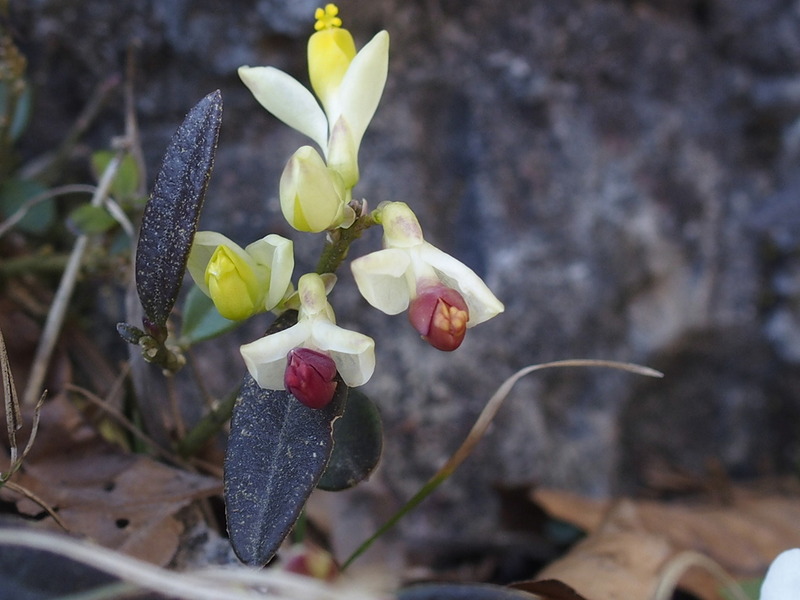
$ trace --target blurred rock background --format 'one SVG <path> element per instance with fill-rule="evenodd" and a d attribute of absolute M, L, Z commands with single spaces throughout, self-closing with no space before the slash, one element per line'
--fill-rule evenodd
<path fill-rule="evenodd" d="M 362 180 L 354 191 L 374 205 L 383 200 L 406 200 L 417 213 L 429 240 L 472 266 L 506 304 L 506 313 L 473 331 L 454 355 L 443 355 L 421 343 L 403 316 L 387 317 L 367 307 L 344 272 L 332 298 L 340 323 L 372 335 L 378 343 L 378 371 L 364 390 L 380 404 L 387 432 L 382 467 L 369 483 L 335 499 L 342 546 L 350 546 L 413 494 L 460 443 L 488 397 L 513 371 L 532 363 L 579 357 L 631 361 L 660 368 L 667 377 L 656 382 L 617 372 L 569 369 L 530 376 L 516 386 L 487 438 L 454 478 L 400 525 L 399 534 L 412 547 L 503 539 L 496 488 L 555 485 L 595 496 L 659 490 L 668 474 L 705 481 L 711 473 L 748 479 L 795 468 L 800 453 L 800 1 L 725 2 L 724 0 L 512 0 L 341 0 L 341 15 L 360 47 L 382 27 L 391 34 L 390 73 L 384 97 L 360 150 Z M 36 92 L 33 122 L 22 144 L 29 157 L 56 146 L 100 82 L 124 72 L 126 52 L 133 46 L 137 62 L 136 105 L 151 180 L 170 136 L 188 109 L 207 92 L 221 88 L 226 106 L 217 161 L 202 223 L 245 243 L 272 231 L 295 238 L 302 268 L 311 269 L 322 241 L 290 231 L 277 208 L 278 178 L 288 156 L 306 140 L 264 112 L 236 77 L 238 65 L 273 65 L 306 80 L 305 45 L 317 2 L 264 0 L 11 0 L 11 19 Z M 121 93 L 107 105 L 85 140 L 87 148 L 105 147 L 124 128 Z M 218 372 L 225 390 L 241 366 L 231 339 L 226 347 L 208 346 L 208 372 Z M 358 254 L 378 248 L 379 232 L 371 232 L 351 250 Z M 254 338 L 266 321 L 242 331 L 239 342 Z"/>

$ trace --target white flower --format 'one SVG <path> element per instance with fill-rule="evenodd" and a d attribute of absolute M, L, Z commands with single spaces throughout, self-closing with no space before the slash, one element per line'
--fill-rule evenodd
<path fill-rule="evenodd" d="M 286 124 L 306 135 L 319 145 L 329 166 L 340 173 L 346 186 L 351 189 L 358 180 L 357 154 L 364 133 L 376 110 L 386 81 L 388 66 L 389 34 L 382 30 L 356 54 L 351 34 L 336 24 L 334 20 L 324 20 L 322 28 L 310 37 L 308 47 L 309 74 L 312 86 L 320 99 L 321 105 L 310 91 L 293 77 L 273 67 L 240 67 L 238 71 L 240 77 L 263 107 Z"/>
<path fill-rule="evenodd" d="M 384 228 L 384 249 L 356 259 L 350 264 L 356 283 L 363 297 L 374 307 L 387 314 L 393 315 L 405 311 L 420 292 L 433 286 L 442 285 L 459 293 L 468 307 L 467 328 L 472 327 L 503 312 L 504 307 L 478 275 L 468 267 L 453 257 L 424 241 L 421 229 L 415 215 L 404 202 L 391 202 L 378 208 L 376 217 Z"/>
<path fill-rule="evenodd" d="M 781 553 L 771 564 L 761 587 L 760 600 L 797 600 L 800 596 L 800 548 L 795 548 Z"/>
<path fill-rule="evenodd" d="M 262 388 L 280 390 L 285 389 L 284 380 L 289 352 L 296 348 L 308 348 L 328 355 L 333 361 L 343 381 L 350 387 L 361 386 L 369 380 L 375 368 L 374 342 L 369 336 L 336 326 L 332 308 L 327 300 L 324 280 L 319 275 L 311 273 L 302 276 L 297 284 L 300 305 L 297 324 L 285 330 L 264 337 L 241 347 L 240 351 L 250 374 Z"/>

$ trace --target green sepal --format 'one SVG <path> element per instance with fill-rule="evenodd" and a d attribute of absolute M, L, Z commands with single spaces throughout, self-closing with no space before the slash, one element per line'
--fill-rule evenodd
<path fill-rule="evenodd" d="M 230 320 L 222 317 L 211 299 L 196 286 L 192 286 L 185 299 L 182 310 L 183 319 L 179 346 L 186 347 L 216 337 L 230 331 L 239 325 L 239 322 Z"/>

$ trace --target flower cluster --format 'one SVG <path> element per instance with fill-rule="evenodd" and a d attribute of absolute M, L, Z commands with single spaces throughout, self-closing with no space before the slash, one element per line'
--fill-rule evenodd
<path fill-rule="evenodd" d="M 334 271 L 361 229 L 379 224 L 383 229 L 383 249 L 353 260 L 351 266 L 358 289 L 369 304 L 390 316 L 406 311 L 412 325 L 431 346 L 444 351 L 454 350 L 462 343 L 467 329 L 503 312 L 503 305 L 476 274 L 462 263 L 425 241 L 417 217 L 404 202 L 384 202 L 369 214 L 365 203 L 352 200 L 352 190 L 359 179 L 358 154 L 363 135 L 377 108 L 387 78 L 389 34 L 382 30 L 358 52 L 334 4 L 316 10 L 316 25 L 308 43 L 308 68 L 312 92 L 291 76 L 273 67 L 241 67 L 238 74 L 259 103 L 277 118 L 310 138 L 317 146 L 302 145 L 289 159 L 279 180 L 280 210 L 291 227 L 304 232 L 328 232 L 327 245 L 338 258 L 319 272 L 301 275 L 295 292 L 291 282 L 294 265 L 292 242 L 273 233 L 243 248 L 217 232 L 198 232 L 189 259 L 189 272 L 200 289 L 210 297 L 222 316 L 238 321 L 264 311 L 297 310 L 297 324 L 240 347 L 241 354 L 252 377 L 263 389 L 286 389 L 307 407 L 322 408 L 330 402 L 340 381 L 351 388 L 368 382 L 375 368 L 374 340 L 365 335 L 336 326 L 333 309 L 327 298 L 335 282 Z"/>
<path fill-rule="evenodd" d="M 310 91 L 290 75 L 272 67 L 240 67 L 239 76 L 261 105 L 280 120 L 312 139 L 323 152 L 324 159 L 313 147 L 304 146 L 297 150 L 287 164 L 280 181 L 280 199 L 282 212 L 291 226 L 301 231 L 318 232 L 352 225 L 355 215 L 349 205 L 352 189 L 359 180 L 358 151 L 363 135 L 377 108 L 387 78 L 389 38 L 387 31 L 380 32 L 358 53 L 351 33 L 342 28 L 336 5 L 329 4 L 323 9 L 317 9 L 315 31 L 308 42 L 308 62 L 310 82 L 319 102 Z"/>

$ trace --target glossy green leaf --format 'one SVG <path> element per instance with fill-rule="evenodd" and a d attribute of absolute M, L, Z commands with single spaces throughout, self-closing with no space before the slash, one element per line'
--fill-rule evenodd
<path fill-rule="evenodd" d="M 190 110 L 185 119 L 172 138 L 164 156 L 161 168 L 156 178 L 152 194 L 144 209 L 136 256 L 135 273 L 137 291 L 144 310 L 147 329 L 162 331 L 176 300 L 182 281 L 186 264 L 213 166 L 222 114 L 222 94 L 217 90 L 204 98 Z"/>
<path fill-rule="evenodd" d="M 68 224 L 75 234 L 88 234 L 101 233 L 107 231 L 116 225 L 117 223 L 113 216 L 103 206 L 96 206 L 89 204 L 82 204 L 71 211 L 68 217 Z"/>
<path fill-rule="evenodd" d="M 13 178 L 3 183 L 0 187 L 0 212 L 5 220 L 13 214 L 27 201 L 45 192 L 46 188 L 36 181 Z M 32 206 L 21 220 L 15 226 L 18 230 L 32 234 L 44 234 L 54 223 L 56 215 L 54 202 L 51 197 Z"/>
<path fill-rule="evenodd" d="M 132 154 L 125 154 L 121 161 L 110 189 L 111 197 L 118 201 L 123 201 L 136 196 L 139 186 L 140 172 L 135 159 Z M 91 159 L 91 168 L 95 179 L 99 180 L 106 168 L 116 154 L 116 151 L 106 150 L 101 150 L 92 154 Z"/>
<path fill-rule="evenodd" d="M 319 488 L 330 491 L 342 490 L 352 487 L 369 476 L 380 460 L 383 442 L 383 430 L 379 412 L 376 406 L 367 396 L 357 389 L 351 389 L 348 394 L 347 407 L 342 417 L 335 422 L 333 431 L 334 446 L 329 463 L 318 485 Z"/>
<path fill-rule="evenodd" d="M 196 286 L 192 286 L 185 299 L 182 311 L 183 316 L 180 345 L 187 347 L 191 345 L 223 334 L 235 328 L 240 323 L 225 318 L 220 315 L 212 300 L 207 296 Z"/>
<path fill-rule="evenodd" d="M 270 561 L 298 518 L 305 503 L 322 475 L 332 451 L 332 423 L 343 411 L 348 388 L 340 381 L 332 402 L 325 408 L 317 410 L 306 407 L 285 390 L 267 390 L 260 388 L 248 373 L 233 412 L 224 467 L 224 491 L 229 537 L 235 553 L 246 565 L 261 566 Z"/>

